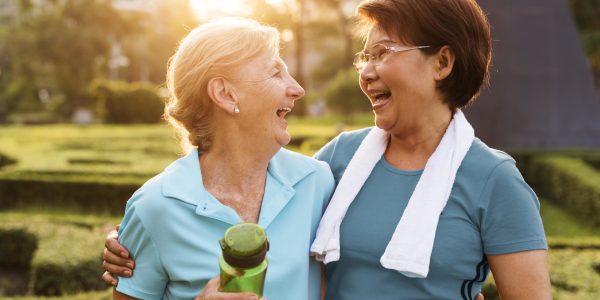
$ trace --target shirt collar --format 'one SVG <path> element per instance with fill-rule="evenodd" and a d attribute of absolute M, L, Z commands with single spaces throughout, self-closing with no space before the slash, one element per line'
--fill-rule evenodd
<path fill-rule="evenodd" d="M 203 186 L 197 150 L 192 150 L 190 153 L 174 162 L 165 169 L 162 175 L 163 179 L 162 192 L 165 197 L 172 198 L 197 206 L 195 213 L 212 217 L 233 224 L 241 222 L 234 211 L 218 202 Z M 315 167 L 299 154 L 282 148 L 269 162 L 268 173 L 276 182 L 269 184 L 269 177 L 265 190 L 259 223 L 265 228 L 285 206 L 295 193 L 294 185 L 315 171 Z"/>

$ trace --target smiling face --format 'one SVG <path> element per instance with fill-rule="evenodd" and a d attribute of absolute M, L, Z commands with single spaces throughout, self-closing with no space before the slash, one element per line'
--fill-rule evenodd
<path fill-rule="evenodd" d="M 402 131 L 411 130 L 419 120 L 433 105 L 438 106 L 442 104 L 436 89 L 435 57 L 423 54 L 419 49 L 408 51 L 384 54 L 380 66 L 374 66 L 369 62 L 360 72 L 360 86 L 371 102 L 375 118 L 375 122 L 378 127 L 387 131 Z M 402 43 L 398 39 L 391 36 L 377 26 L 373 26 L 370 30 L 363 50 L 368 53 L 374 45 L 381 44 L 388 46 L 407 48 L 416 45 L 406 45 Z"/>
<path fill-rule="evenodd" d="M 275 147 L 282 147 L 290 142 L 291 137 L 287 130 L 286 115 L 294 108 L 294 102 L 304 96 L 304 90 L 288 72 L 287 67 L 281 58 L 276 54 L 271 53 L 260 56 L 244 66 L 237 75 L 234 81 L 235 93 L 238 99 L 238 106 L 241 112 L 236 117 L 240 129 L 249 134 L 261 145 L 271 144 Z"/>

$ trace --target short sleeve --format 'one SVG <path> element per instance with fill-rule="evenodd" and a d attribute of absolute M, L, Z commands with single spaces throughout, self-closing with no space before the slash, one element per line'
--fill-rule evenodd
<path fill-rule="evenodd" d="M 133 276 L 129 278 L 119 277 L 117 291 L 135 298 L 144 299 L 162 299 L 168 281 L 168 277 L 162 265 L 155 245 L 151 239 L 150 235 L 144 227 L 143 222 L 136 212 L 134 203 L 136 194 L 134 198 L 130 199 L 119 232 L 119 242 L 128 249 L 136 264 Z"/>
<path fill-rule="evenodd" d="M 489 255 L 498 255 L 530 250 L 548 249 L 541 217 L 539 213 L 540 203 L 534 192 L 526 183 L 512 160 L 506 160 L 495 167 L 489 177 L 480 197 L 481 234 L 483 242 L 484 252 Z"/>

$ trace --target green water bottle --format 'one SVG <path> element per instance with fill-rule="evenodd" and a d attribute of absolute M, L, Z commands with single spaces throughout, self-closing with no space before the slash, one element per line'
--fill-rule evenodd
<path fill-rule="evenodd" d="M 223 239 L 219 241 L 221 246 L 222 252 L 219 258 L 220 274 L 220 290 L 223 292 L 250 292 L 262 297 L 265 278 L 268 264 L 266 254 L 269 248 L 268 240 L 265 232 L 259 225 L 252 223 L 242 223 L 230 227 L 225 233 Z"/>

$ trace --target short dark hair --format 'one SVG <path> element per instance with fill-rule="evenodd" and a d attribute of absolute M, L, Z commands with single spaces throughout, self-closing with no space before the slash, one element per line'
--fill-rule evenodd
<path fill-rule="evenodd" d="M 410 45 L 427 45 L 432 47 L 419 50 L 427 54 L 433 54 L 446 45 L 450 47 L 455 54 L 455 62 L 451 74 L 439 83 L 437 87 L 443 95 L 443 100 L 453 108 L 460 108 L 469 104 L 475 99 L 483 85 L 488 83 L 491 57 L 491 42 L 490 27 L 486 16 L 475 0 L 367 0 L 360 3 L 357 9 L 357 14 L 364 28 L 372 26 L 377 26 L 389 34 Z"/>

